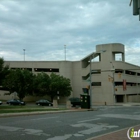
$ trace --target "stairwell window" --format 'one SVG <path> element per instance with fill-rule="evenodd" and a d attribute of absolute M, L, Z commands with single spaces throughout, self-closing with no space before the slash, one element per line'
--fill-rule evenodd
<path fill-rule="evenodd" d="M 92 86 L 101 86 L 101 82 L 92 82 Z"/>

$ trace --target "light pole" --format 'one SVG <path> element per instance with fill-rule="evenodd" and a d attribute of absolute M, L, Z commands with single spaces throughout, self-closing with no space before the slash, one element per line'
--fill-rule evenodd
<path fill-rule="evenodd" d="M 90 55 L 90 77 L 89 81 L 90 79 L 89 83 L 90 81 L 89 85 L 90 83 L 89 89 L 90 87 L 90 109 L 92 109 L 92 88 L 91 75 L 92 74 L 91 71 L 91 63 L 92 57 Z"/>
<path fill-rule="evenodd" d="M 110 62 L 112 65 L 112 70 L 111 68 L 112 73 L 112 77 L 113 81 L 112 80 L 113 93 L 113 97 L 114 105 L 116 103 L 115 90 L 115 77 L 114 76 L 115 70 L 114 66 L 112 62 Z"/>
<path fill-rule="evenodd" d="M 24 62 L 25 60 L 25 49 L 23 49 L 24 53 Z"/>
<path fill-rule="evenodd" d="M 66 45 L 64 45 L 64 49 L 65 59 L 66 62 Z"/>
<path fill-rule="evenodd" d="M 89 89 L 90 97 L 90 109 L 92 109 L 92 79 L 91 81 L 92 74 L 91 61 L 93 57 L 94 59 L 95 55 L 95 54 L 100 53 L 106 52 L 106 50 L 101 50 L 97 52 L 92 54 L 92 56 L 91 54 L 89 60 L 90 58 L 90 71 L 89 75 L 90 73 L 89 77 L 90 75 L 89 79 L 90 77 L 90 84 L 89 82 L 90 86 L 90 91 Z"/>

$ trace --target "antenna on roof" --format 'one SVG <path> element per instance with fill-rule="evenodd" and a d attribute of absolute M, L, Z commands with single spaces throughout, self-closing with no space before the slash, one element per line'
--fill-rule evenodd
<path fill-rule="evenodd" d="M 64 49 L 65 57 L 65 62 L 66 60 L 66 45 L 64 45 Z"/>
<path fill-rule="evenodd" d="M 25 49 L 23 49 L 24 53 L 24 62 L 25 60 Z"/>

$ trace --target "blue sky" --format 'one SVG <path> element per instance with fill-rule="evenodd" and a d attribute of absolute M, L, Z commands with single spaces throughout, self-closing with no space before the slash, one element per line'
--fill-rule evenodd
<path fill-rule="evenodd" d="M 132 63 L 140 66 L 140 56 L 139 58 L 140 50 L 140 25 L 139 16 L 132 16 L 132 5 L 130 8 L 129 4 L 130 0 L 63 0 L 0 0 L 0 57 L 2 57 L 6 60 L 19 60 L 19 61 L 24 59 L 24 53 L 23 49 L 25 49 L 25 59 L 28 61 L 32 61 L 40 60 L 38 61 L 57 60 L 64 60 L 65 57 L 64 52 L 64 45 L 66 45 L 67 51 L 67 60 L 71 60 L 75 61 L 81 59 L 95 50 L 95 46 L 99 44 L 114 43 L 121 43 L 125 45 L 126 62 Z"/>

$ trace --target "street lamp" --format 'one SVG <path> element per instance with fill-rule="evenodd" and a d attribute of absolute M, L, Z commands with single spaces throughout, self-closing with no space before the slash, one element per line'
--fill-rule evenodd
<path fill-rule="evenodd" d="M 25 49 L 23 49 L 24 53 L 24 62 L 25 60 Z"/>
<path fill-rule="evenodd" d="M 64 45 L 64 49 L 65 57 L 65 62 L 66 60 L 66 45 Z"/>
<path fill-rule="evenodd" d="M 114 103 L 116 103 L 115 92 L 115 77 L 114 76 L 115 70 L 114 66 L 112 62 L 110 62 L 112 65 L 112 70 L 111 68 L 112 74 L 112 78 L 113 82 L 112 80 L 113 93 L 113 99 Z"/>
<path fill-rule="evenodd" d="M 91 76 L 92 74 L 91 63 L 92 58 L 96 57 L 95 56 L 95 54 L 106 52 L 106 50 L 101 50 L 97 52 L 92 54 L 91 56 L 90 54 L 90 92 L 89 90 L 90 96 L 90 107 L 92 110 L 92 85 Z"/>

